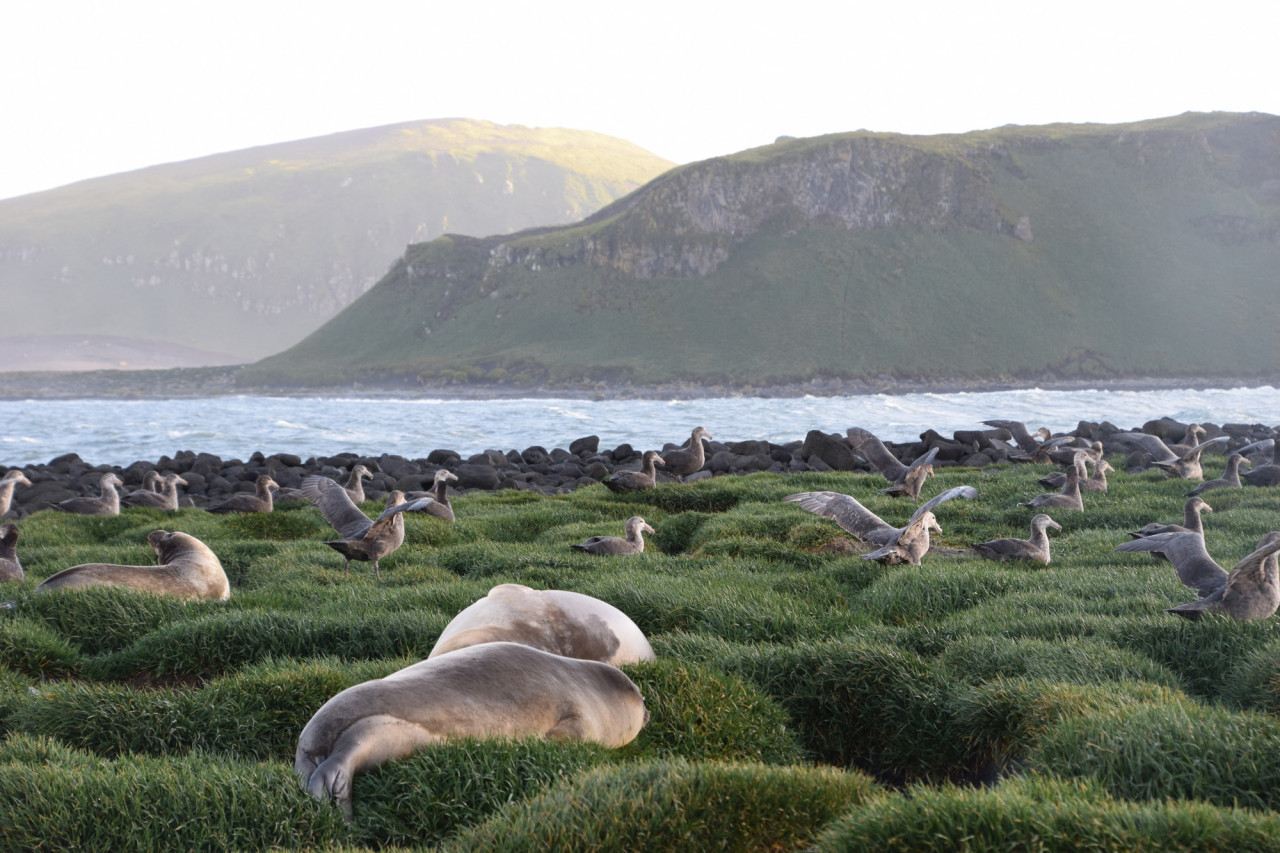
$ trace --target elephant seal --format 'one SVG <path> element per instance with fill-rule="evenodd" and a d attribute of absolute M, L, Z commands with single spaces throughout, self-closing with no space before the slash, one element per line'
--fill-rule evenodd
<path fill-rule="evenodd" d="M 502 584 L 492 588 L 484 598 L 478 600 L 459 613 L 444 629 L 429 655 L 429 659 L 463 648 L 496 641 L 515 642 L 565 657 L 599 661 L 613 665 L 654 660 L 655 654 L 641 630 L 625 613 L 604 601 L 579 593 L 560 590 L 537 590 L 518 584 Z"/>
<path fill-rule="evenodd" d="M 17 526 L 11 523 L 0 524 L 0 582 L 15 581 L 24 580 L 25 574 L 15 550 L 19 535 Z"/>
<path fill-rule="evenodd" d="M 300 732 L 294 768 L 304 788 L 317 798 L 336 800 L 349 820 L 352 815 L 352 785 L 355 775 L 453 738 L 513 738 L 538 735 L 550 739 L 587 740 L 618 748 L 634 739 L 648 719 L 640 689 L 618 668 L 598 662 L 572 659 L 511 642 L 490 642 L 424 660 L 384 677 L 347 688 L 325 702 Z"/>
<path fill-rule="evenodd" d="M 65 569 L 49 577 L 36 588 L 36 592 L 104 585 L 129 587 L 143 591 L 189 599 L 206 599 L 227 600 L 230 594 L 229 583 L 218 558 L 204 543 L 186 533 L 154 530 L 146 538 L 155 552 L 158 564 L 154 566 L 133 566 L 97 563 L 83 564 Z"/>

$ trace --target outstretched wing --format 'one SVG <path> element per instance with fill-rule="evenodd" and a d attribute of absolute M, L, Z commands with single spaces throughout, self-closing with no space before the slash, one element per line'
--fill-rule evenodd
<path fill-rule="evenodd" d="M 362 537 L 369 529 L 372 522 L 356 505 L 351 499 L 345 487 L 326 477 L 315 475 L 305 478 L 302 482 L 300 488 L 301 493 L 318 508 L 325 518 L 343 539 L 354 539 Z"/>
<path fill-rule="evenodd" d="M 820 491 L 793 494 L 783 498 L 784 501 L 798 503 L 801 508 L 820 516 L 834 520 L 842 529 L 861 540 L 868 540 L 877 534 L 896 533 L 895 529 L 881 519 L 849 495 L 830 491 Z"/>

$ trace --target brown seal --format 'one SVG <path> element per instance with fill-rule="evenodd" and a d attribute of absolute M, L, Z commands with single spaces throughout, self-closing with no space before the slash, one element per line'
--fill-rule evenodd
<path fill-rule="evenodd" d="M 209 599 L 226 600 L 230 594 L 229 582 L 217 556 L 201 541 L 185 533 L 154 530 L 146 538 L 155 552 L 158 564 L 154 566 L 134 566 L 98 563 L 83 564 L 65 569 L 49 577 L 36 588 L 36 592 L 103 585 L 128 587 L 144 591 L 188 599 Z"/>
<path fill-rule="evenodd" d="M 607 664 L 558 656 L 516 643 L 489 642 L 422 661 L 387 676 L 350 687 L 328 700 L 313 716 L 300 734 L 294 766 L 304 788 L 319 799 L 334 798 L 349 819 L 352 814 L 352 781 L 356 775 L 438 743 L 457 738 L 516 738 L 525 736 L 592 741 L 616 748 L 634 739 L 648 719 L 640 689 L 619 669 Z"/>
<path fill-rule="evenodd" d="M 430 654 L 429 659 L 463 648 L 489 642 L 511 641 L 567 657 L 599 661 L 614 665 L 655 660 L 654 652 L 640 628 L 621 610 L 601 600 L 576 592 L 560 590 L 536 590 L 520 584 L 502 584 L 492 588 L 486 596 L 464 609 L 445 627 Z"/>

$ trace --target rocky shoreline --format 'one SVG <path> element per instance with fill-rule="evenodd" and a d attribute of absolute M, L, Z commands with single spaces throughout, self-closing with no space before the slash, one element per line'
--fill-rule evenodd
<path fill-rule="evenodd" d="M 0 399 L 153 399 L 239 395 L 338 397 L 344 396 L 475 400 L 524 398 L 615 399 L 697 399 L 739 397 L 785 398 L 789 397 L 1004 391 L 1031 388 L 1051 390 L 1141 390 L 1255 387 L 1280 385 L 1280 376 L 1240 376 L 1061 378 L 1053 375 L 939 378 L 897 377 L 886 375 L 858 378 L 815 378 L 787 383 L 735 384 L 682 380 L 646 385 L 594 379 L 554 385 L 525 386 L 508 383 L 462 383 L 376 382 L 324 387 L 241 386 L 236 379 L 242 365 L 158 370 L 105 370 L 74 372 L 34 372 L 0 373 Z"/>
<path fill-rule="evenodd" d="M 627 444 L 601 449 L 597 435 L 578 438 L 566 448 L 529 447 L 518 451 L 493 449 L 464 458 L 453 450 L 438 449 L 421 458 L 411 459 L 396 455 L 365 456 L 349 453 L 303 459 L 295 455 L 255 453 L 246 460 L 224 459 L 211 454 L 184 451 L 152 461 L 142 459 L 124 467 L 91 464 L 72 452 L 40 464 L 17 467 L 33 485 L 16 489 L 10 515 L 19 518 L 64 499 L 81 495 L 97 495 L 102 475 L 112 471 L 122 479 L 126 492 L 140 487 L 149 471 L 178 473 L 187 481 L 181 503 L 188 507 L 204 507 L 237 493 L 252 493 L 259 475 L 268 474 L 283 488 L 296 488 L 305 477 L 318 474 L 342 481 L 357 463 L 375 472 L 364 490 L 373 501 L 395 488 L 404 492 L 431 489 L 436 471 L 445 467 L 458 477 L 450 489 L 459 493 L 513 489 L 553 495 L 601 483 L 617 470 L 639 470 L 643 450 Z M 873 466 L 857 452 L 845 436 L 813 430 L 803 437 L 780 445 L 761 440 L 704 442 L 706 461 L 702 470 L 685 478 L 686 482 L 717 476 L 767 472 L 785 474 L 818 471 L 873 472 Z M 950 438 L 928 429 L 916 442 L 884 443 L 892 453 L 906 464 L 937 448 L 936 466 L 958 465 L 979 468 L 1012 461 L 1022 453 L 1006 429 L 958 430 Z M 1183 438 L 1187 425 L 1166 417 L 1124 430 L 1110 423 L 1082 422 L 1069 434 L 1080 447 L 1099 441 L 1107 454 L 1126 454 L 1129 469 L 1141 468 L 1143 461 L 1127 444 L 1115 439 L 1116 433 L 1142 431 L 1172 442 Z M 1226 453 L 1258 440 L 1280 438 L 1280 427 L 1257 424 L 1202 424 L 1206 440 L 1225 435 L 1229 442 L 1212 452 Z M 659 469 L 659 482 L 673 480 Z"/>

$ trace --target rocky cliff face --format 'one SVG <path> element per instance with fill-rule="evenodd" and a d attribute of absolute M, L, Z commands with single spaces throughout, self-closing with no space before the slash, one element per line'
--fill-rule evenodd
<path fill-rule="evenodd" d="M 726 261 L 735 244 L 768 227 L 790 232 L 811 224 L 838 225 L 852 232 L 906 225 L 971 228 L 986 233 L 1015 234 L 1019 226 L 1002 215 L 987 176 L 994 155 L 971 150 L 958 154 L 924 150 L 903 140 L 870 136 L 838 136 L 820 140 L 785 142 L 771 147 L 777 150 L 748 159 L 718 158 L 673 171 L 659 178 L 627 202 L 612 206 L 587 221 L 618 220 L 579 235 L 569 231 L 564 241 L 535 237 L 502 242 L 491 249 L 492 265 L 520 264 L 532 270 L 581 263 L 642 279 L 707 275 Z M 1029 222 L 1022 227 L 1029 236 Z"/>

